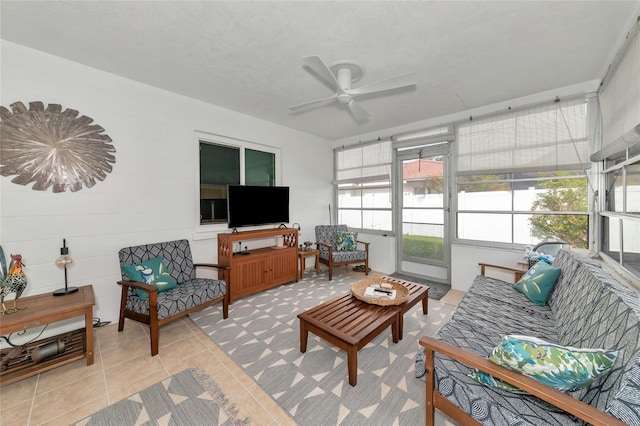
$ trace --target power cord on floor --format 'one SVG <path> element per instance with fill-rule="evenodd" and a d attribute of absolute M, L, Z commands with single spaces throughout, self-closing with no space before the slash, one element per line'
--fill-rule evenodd
<path fill-rule="evenodd" d="M 111 323 L 111 321 L 101 321 L 100 318 L 96 318 L 93 318 L 94 323 L 93 324 L 93 328 L 97 328 L 105 326 Z"/>

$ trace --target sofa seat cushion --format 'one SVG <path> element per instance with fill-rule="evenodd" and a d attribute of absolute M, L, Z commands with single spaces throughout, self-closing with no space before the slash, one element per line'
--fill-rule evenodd
<path fill-rule="evenodd" d="M 554 341 L 557 341 L 558 336 L 555 330 L 553 313 L 548 306 L 541 306 L 535 305 L 530 302 L 526 305 L 519 306 L 508 303 L 498 304 L 492 299 L 476 294 L 468 294 L 459 304 L 452 318 L 458 321 L 475 324 L 482 329 L 489 329 L 493 331 L 492 335 L 495 339 L 490 349 L 496 346 L 504 335 L 513 334 L 527 335 Z M 508 292 L 516 294 L 520 297 L 525 297 L 513 289 L 507 288 Z"/>
<path fill-rule="evenodd" d="M 638 413 L 640 413 L 640 356 L 636 358 L 632 367 L 627 374 L 626 380 L 624 385 L 617 394 L 606 410 L 607 413 L 613 415 L 622 420 L 627 424 L 636 426 L 640 425 L 640 419 Z"/>
<path fill-rule="evenodd" d="M 158 315 L 158 319 L 162 319 L 167 318 L 175 314 L 192 308 L 208 301 L 223 296 L 226 292 L 226 282 L 219 280 L 200 278 L 197 278 L 180 284 L 174 289 L 157 294 Z M 149 300 L 140 298 L 134 293 L 129 293 L 126 304 L 127 309 L 146 315 L 149 315 Z"/>
<path fill-rule="evenodd" d="M 554 320 L 554 314 L 551 308 L 547 305 L 540 306 L 534 304 L 524 295 L 513 288 L 513 284 L 494 278 L 483 276 L 477 276 L 463 301 L 470 304 L 470 310 L 475 302 L 484 306 L 482 310 L 491 314 L 487 317 L 495 316 L 495 307 L 499 306 L 507 312 L 515 314 L 515 318 L 529 317 L 533 316 L 542 318 L 545 322 L 549 320 Z"/>
<path fill-rule="evenodd" d="M 582 424 L 559 409 L 533 396 L 510 392 L 488 387 L 474 380 L 469 376 L 475 371 L 468 366 L 436 353 L 435 360 L 435 386 L 437 391 L 483 425 L 539 425 L 543 424 L 562 425 Z M 437 333 L 436 338 L 486 358 L 500 339 L 493 330 L 483 328 L 477 325 L 462 322 L 452 319 Z"/>

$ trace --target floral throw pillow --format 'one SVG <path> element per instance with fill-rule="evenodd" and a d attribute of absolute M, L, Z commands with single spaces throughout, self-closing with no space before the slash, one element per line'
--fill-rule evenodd
<path fill-rule="evenodd" d="M 489 374 L 479 370 L 475 369 L 475 371 L 468 375 L 476 381 L 485 385 L 514 393 L 519 393 L 523 394 L 527 393 L 527 392 L 509 383 L 496 378 Z"/>
<path fill-rule="evenodd" d="M 514 335 L 503 336 L 502 343 L 492 350 L 489 360 L 497 364 L 532 378 L 542 383 L 564 392 L 573 391 L 587 386 L 597 379 L 609 373 L 615 362 L 618 352 L 613 350 L 580 348 L 558 345 L 533 337 Z M 482 372 L 477 371 L 470 375 L 476 381 L 505 390 L 520 391 L 517 387 L 510 385 Z"/>
<path fill-rule="evenodd" d="M 355 251 L 357 244 L 357 233 L 345 232 L 338 232 L 337 235 L 336 246 L 336 250 L 341 251 Z"/>
<path fill-rule="evenodd" d="M 177 287 L 177 283 L 173 277 L 171 277 L 160 256 L 155 258 L 145 261 L 140 264 L 130 265 L 121 264 L 121 268 L 131 281 L 142 282 L 151 284 L 157 287 L 159 292 L 167 291 L 173 288 Z M 148 299 L 148 293 L 142 290 L 136 289 L 139 299 Z"/>

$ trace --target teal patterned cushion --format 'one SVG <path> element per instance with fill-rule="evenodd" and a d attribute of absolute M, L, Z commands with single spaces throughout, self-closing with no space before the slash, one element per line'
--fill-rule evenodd
<path fill-rule="evenodd" d="M 121 268 L 130 280 L 140 282 L 151 284 L 157 287 L 159 292 L 166 291 L 177 287 L 177 283 L 175 279 L 170 276 L 161 258 L 159 256 L 138 264 L 130 265 L 121 264 Z M 144 299 L 148 299 L 148 293 L 142 290 L 136 289 L 139 298 Z"/>
<path fill-rule="evenodd" d="M 336 249 L 339 251 L 355 251 L 357 244 L 357 234 L 349 232 L 337 232 Z"/>
<path fill-rule="evenodd" d="M 600 377 L 608 374 L 615 362 L 618 352 L 613 350 L 578 348 L 553 344 L 534 337 L 514 335 L 508 335 L 503 337 L 501 344 L 494 348 L 488 359 L 492 362 L 532 378 L 542 383 L 561 391 L 573 391 L 588 385 Z M 492 381 L 482 375 L 472 376 L 474 380 L 487 384 Z M 508 389 L 504 385 L 512 386 L 502 382 L 496 386 L 502 389 Z M 493 381 L 499 381 L 492 377 Z"/>
<path fill-rule="evenodd" d="M 531 267 L 514 286 L 514 288 L 524 294 L 529 300 L 538 305 L 545 305 L 548 298 L 561 272 L 561 268 L 555 268 L 542 260 Z"/>

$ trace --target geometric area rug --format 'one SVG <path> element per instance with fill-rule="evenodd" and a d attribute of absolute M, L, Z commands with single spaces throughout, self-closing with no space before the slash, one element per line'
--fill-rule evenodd
<path fill-rule="evenodd" d="M 419 348 L 418 340 L 422 336 L 433 336 L 449 319 L 456 307 L 429 298 L 428 315 L 423 315 L 420 302 L 404 315 L 404 337 L 397 344 L 392 341 L 390 328 L 384 330 L 373 340 L 358 352 L 357 386 L 349 386 L 346 353 L 309 332 L 306 354 L 300 352 L 300 335 L 298 314 L 323 302 L 349 292 L 352 285 L 358 278 L 336 274 L 330 282 L 324 269 L 320 274 L 309 274 L 299 282 L 287 284 L 235 300 L 229 307 L 229 319 L 222 319 L 220 303 L 191 314 L 190 318 L 238 365 L 300 425 L 425 425 L 425 380 L 415 378 L 414 358 Z"/>
<path fill-rule="evenodd" d="M 141 425 L 210 425 L 243 426 L 251 422 L 247 419 L 237 419 L 237 408 L 227 400 L 217 384 L 204 371 L 197 368 L 189 368 L 111 405 L 76 423 L 74 425 L 126 426 Z"/>

